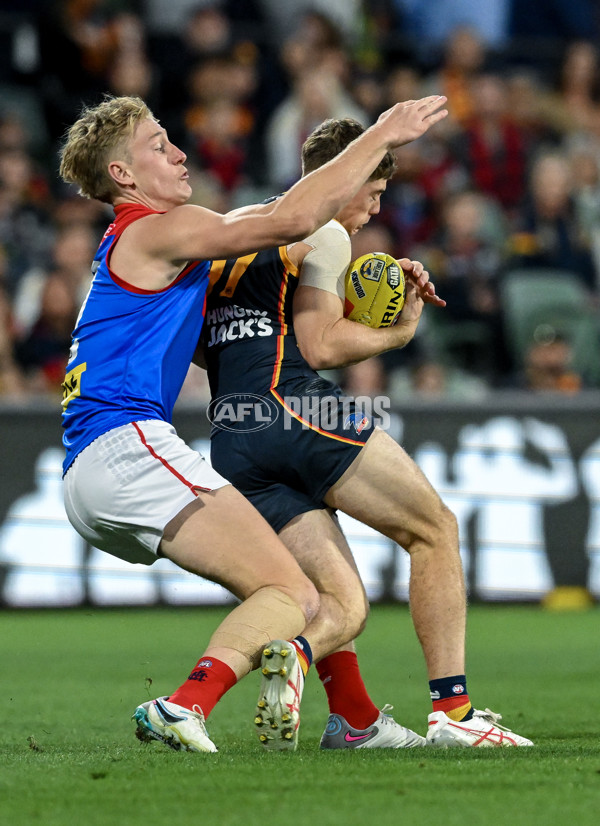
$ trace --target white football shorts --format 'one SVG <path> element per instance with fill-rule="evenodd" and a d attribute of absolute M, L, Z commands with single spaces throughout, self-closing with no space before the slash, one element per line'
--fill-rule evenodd
<path fill-rule="evenodd" d="M 156 560 L 159 546 L 165 527 L 186 505 L 195 500 L 198 492 L 214 490 L 230 483 L 214 471 L 206 460 L 178 437 L 172 425 L 161 420 L 148 420 L 125 425 L 109 431 L 95 440 L 78 455 L 64 477 L 64 503 L 69 520 L 78 533 L 93 546 L 133 563 L 151 564 Z"/>

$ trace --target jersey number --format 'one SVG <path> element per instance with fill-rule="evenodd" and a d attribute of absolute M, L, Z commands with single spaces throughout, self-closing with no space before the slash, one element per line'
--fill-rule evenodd
<path fill-rule="evenodd" d="M 235 291 L 239 281 L 242 276 L 259 252 L 255 252 L 248 255 L 236 259 L 232 267 L 226 283 L 219 295 L 223 297 L 231 298 Z M 214 260 L 210 270 L 208 291 L 209 295 L 213 287 L 223 273 L 227 260 Z"/>

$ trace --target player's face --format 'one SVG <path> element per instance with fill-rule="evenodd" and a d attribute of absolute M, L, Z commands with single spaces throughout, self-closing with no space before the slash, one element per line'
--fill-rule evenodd
<path fill-rule="evenodd" d="M 189 176 L 183 164 L 187 155 L 168 140 L 167 132 L 155 120 L 145 120 L 139 124 L 129 145 L 131 162 L 129 166 L 135 185 L 136 195 L 145 203 L 157 209 L 166 209 L 186 203 L 192 191 L 188 180 Z"/>
<path fill-rule="evenodd" d="M 372 216 L 378 214 L 380 210 L 380 199 L 387 186 L 387 179 L 380 179 L 373 181 L 369 181 L 363 185 L 351 201 L 336 215 L 336 219 L 343 225 L 350 235 L 354 234 L 367 224 Z"/>

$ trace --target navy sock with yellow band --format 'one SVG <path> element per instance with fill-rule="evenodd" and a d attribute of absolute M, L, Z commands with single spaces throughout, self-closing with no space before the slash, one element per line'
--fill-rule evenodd
<path fill-rule="evenodd" d="M 465 675 L 457 675 L 429 681 L 430 693 L 434 711 L 442 711 L 451 719 L 455 721 L 468 720 L 473 716 L 473 710 L 468 695 Z"/>

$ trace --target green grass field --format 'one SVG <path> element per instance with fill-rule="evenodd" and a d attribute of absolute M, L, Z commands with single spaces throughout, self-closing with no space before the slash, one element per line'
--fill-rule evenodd
<path fill-rule="evenodd" d="M 171 692 L 186 676 L 223 611 L 215 609 L 98 610 L 0 613 L 2 724 L 0 736 L 0 823 L 21 826 L 38 823 L 47 826 L 153 826 L 184 823 L 223 826 L 266 824 L 370 824 L 410 824 L 544 826 L 569 822 L 582 826 L 595 825 L 600 818 L 599 608 L 580 613 L 549 613 L 537 607 L 474 606 L 469 614 L 469 692 L 476 705 L 503 712 L 505 724 L 536 741 L 536 749 L 319 752 L 318 744 L 327 716 L 325 695 L 315 673 L 310 674 L 304 697 L 300 747 L 295 754 L 262 754 L 251 724 L 259 677 L 254 673 L 237 685 L 211 714 L 208 729 L 220 750 L 216 755 L 177 753 L 156 743 L 142 745 L 135 739 L 131 712 L 140 701 Z M 376 704 L 394 703 L 396 719 L 423 733 L 430 708 L 425 670 L 406 607 L 374 607 L 367 629 L 359 641 L 359 655 L 367 685 Z"/>

